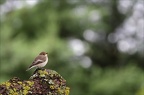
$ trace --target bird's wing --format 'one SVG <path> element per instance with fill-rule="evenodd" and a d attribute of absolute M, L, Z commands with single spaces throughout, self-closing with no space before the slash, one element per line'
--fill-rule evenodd
<path fill-rule="evenodd" d="M 42 63 L 46 61 L 46 57 L 44 55 L 40 55 L 36 57 L 32 64 L 32 65 L 36 65 L 40 63 Z"/>

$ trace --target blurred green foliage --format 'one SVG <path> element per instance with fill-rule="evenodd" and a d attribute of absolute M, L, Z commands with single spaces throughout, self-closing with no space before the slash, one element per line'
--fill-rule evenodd
<path fill-rule="evenodd" d="M 19 77 L 24 80 L 29 78 L 33 70 L 29 72 L 25 71 L 39 52 L 44 51 L 48 52 L 49 58 L 49 63 L 45 68 L 53 69 L 60 73 L 67 81 L 67 83 L 70 88 L 70 95 L 144 95 L 144 75 L 143 55 L 139 55 L 139 53 L 129 54 L 120 52 L 117 47 L 117 43 L 113 43 L 109 42 L 107 38 L 110 33 L 114 33 L 117 28 L 124 22 L 127 15 L 119 12 L 117 7 L 118 5 L 118 0 L 107 0 L 107 2 L 103 1 L 99 3 L 88 2 L 87 0 L 39 0 L 35 6 L 26 5 L 23 8 L 9 11 L 8 13 L 1 17 L 0 26 L 0 83 L 5 81 L 15 76 Z M 69 45 L 70 39 L 78 39 L 85 44 L 86 52 L 79 56 L 75 55 Z M 98 33 L 101 39 L 97 41 L 92 42 L 88 41 L 84 38 L 84 31 L 89 29 L 93 30 Z M 92 63 L 90 67 L 84 68 L 81 64 L 81 59 L 86 56 L 91 59 Z M 97 11 L 100 15 L 101 20 L 97 22 L 89 18 L 92 11 Z M 1 5 L 5 3 L 3 1 L 2 4 Z"/>

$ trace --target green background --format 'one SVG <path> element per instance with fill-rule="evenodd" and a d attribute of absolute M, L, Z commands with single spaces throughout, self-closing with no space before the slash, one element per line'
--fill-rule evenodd
<path fill-rule="evenodd" d="M 30 5 L 25 1 L 31 1 L 29 0 L 0 0 L 1 11 L 0 24 L 0 83 L 8 80 L 13 77 L 18 77 L 23 80 L 27 79 L 31 76 L 34 69 L 27 72 L 26 70 L 36 56 L 42 51 L 48 52 L 49 60 L 48 64 L 44 68 L 53 69 L 59 73 L 67 80 L 67 84 L 70 88 L 70 95 L 144 95 L 144 41 L 143 37 L 144 33 L 144 19 L 142 15 L 142 6 L 143 0 L 38 0 L 30 0 L 32 1 L 37 1 L 35 5 Z M 22 3 L 23 7 L 16 7 L 21 5 Z"/>

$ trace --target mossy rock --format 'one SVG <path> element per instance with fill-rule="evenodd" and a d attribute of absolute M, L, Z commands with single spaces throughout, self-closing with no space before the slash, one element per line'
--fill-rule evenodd
<path fill-rule="evenodd" d="M 59 74 L 55 71 L 54 70 L 42 69 L 37 69 L 34 73 L 30 78 L 29 80 L 20 80 L 19 78 L 15 77 L 6 82 L 5 82 L 1 84 L 0 85 L 0 95 L 69 95 L 69 92 L 70 88 L 66 86 L 66 80 Z"/>

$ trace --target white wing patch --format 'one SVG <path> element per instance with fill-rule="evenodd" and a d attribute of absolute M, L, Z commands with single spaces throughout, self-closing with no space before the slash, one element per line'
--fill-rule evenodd
<path fill-rule="evenodd" d="M 42 63 L 44 61 L 39 59 L 35 61 L 34 60 L 33 65 L 40 63 Z"/>

